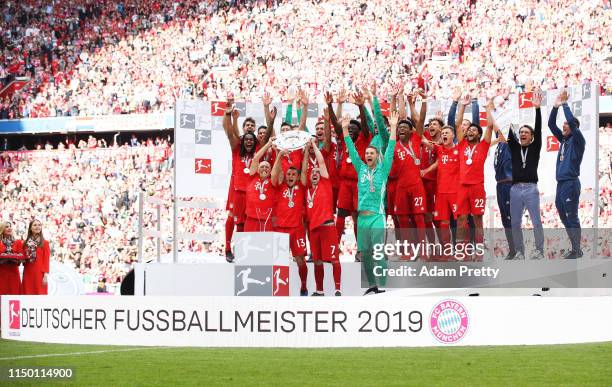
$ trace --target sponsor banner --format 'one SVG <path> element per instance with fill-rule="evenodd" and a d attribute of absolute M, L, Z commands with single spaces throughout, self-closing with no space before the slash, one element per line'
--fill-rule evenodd
<path fill-rule="evenodd" d="M 612 341 L 612 297 L 479 297 L 460 297 L 449 299 L 434 297 L 398 297 L 387 294 L 367 297 L 276 298 L 208 297 L 97 297 L 2 296 L 2 338 L 15 340 L 58 343 L 166 346 L 243 347 L 407 347 L 463 345 L 519 345 Z"/>
<path fill-rule="evenodd" d="M 133 131 L 140 130 L 157 130 L 174 128 L 174 115 L 172 111 L 147 114 L 129 114 L 90 116 L 36 118 L 13 120 L 0 120 L 0 133 L 38 133 L 61 132 L 77 132 L 81 131 L 88 132 L 103 132 L 125 130 Z"/>

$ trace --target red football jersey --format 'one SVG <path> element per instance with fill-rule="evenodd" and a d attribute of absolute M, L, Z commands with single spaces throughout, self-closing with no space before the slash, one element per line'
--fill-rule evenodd
<path fill-rule="evenodd" d="M 301 225 L 303 221 L 305 202 L 306 188 L 299 182 L 293 185 L 293 187 L 289 187 L 285 181 L 277 188 L 277 197 L 275 209 L 276 221 L 278 227 L 297 227 Z"/>
<path fill-rule="evenodd" d="M 273 210 L 275 206 L 276 196 L 276 190 L 269 179 L 263 180 L 257 175 L 253 175 L 249 181 L 246 192 L 246 211 L 247 217 L 264 220 L 269 217 L 271 219 Z"/>
<path fill-rule="evenodd" d="M 444 193 L 456 193 L 459 174 L 459 152 L 458 148 L 455 144 L 451 148 L 447 148 L 442 145 L 438 145 L 436 144 L 433 151 L 438 161 L 437 174 L 437 193 L 441 194 Z"/>
<path fill-rule="evenodd" d="M 332 199 L 333 201 L 332 184 L 330 179 L 321 177 L 316 187 L 309 186 L 306 197 L 306 211 L 308 222 L 309 230 L 312 230 L 320 226 L 327 221 L 335 219 L 332 210 Z"/>
<path fill-rule="evenodd" d="M 422 158 L 420 168 L 421 166 L 421 170 L 424 170 L 431 166 L 436 160 L 436 157 L 434 151 L 422 144 L 421 149 Z M 436 181 L 436 172 L 434 171 L 426 174 L 421 178 L 424 180 L 429 180 Z M 430 133 L 427 131 L 423 134 L 427 140 L 431 142 L 432 140 Z"/>
<path fill-rule="evenodd" d="M 329 176 L 329 178 L 332 182 L 332 186 L 336 186 L 337 180 L 337 171 L 333 150 L 330 146 L 330 150 L 329 152 L 322 149 L 321 150 Z M 315 156 L 309 153 L 308 160 L 308 168 L 307 175 L 309 179 L 313 168 L 318 165 Z"/>
<path fill-rule="evenodd" d="M 460 176 L 459 183 L 468 185 L 475 184 L 484 184 L 484 165 L 487 157 L 490 144 L 483 140 L 476 144 L 472 145 L 469 144 L 467 139 L 464 138 L 461 143 L 458 144 L 460 165 Z M 468 156 L 471 151 L 472 152 L 471 163 L 467 160 L 471 159 Z"/>
<path fill-rule="evenodd" d="M 321 151 L 325 160 L 326 165 L 333 187 L 338 187 L 340 184 L 340 180 L 338 174 L 338 169 L 336 159 L 337 161 L 338 151 L 337 144 L 332 143 L 328 152 L 323 149 Z"/>
<path fill-rule="evenodd" d="M 239 149 L 235 149 L 237 150 L 232 151 L 232 175 L 234 190 L 241 191 L 245 191 L 251 177 L 249 173 L 250 164 L 252 160 L 252 156 L 246 156 L 240 157 Z"/>
<path fill-rule="evenodd" d="M 274 149 L 270 147 L 266 153 L 263 156 L 260 161 L 265 161 L 269 162 L 271 167 L 273 167 L 277 155 L 275 150 Z"/>
<path fill-rule="evenodd" d="M 340 158 L 339 176 L 346 179 L 357 180 L 357 174 L 350 158 L 346 145 L 343 140 L 337 144 L 340 146 Z M 365 151 L 371 141 L 371 136 L 369 132 L 364 133 L 365 132 L 361 131 L 355 143 L 355 147 L 361 159 L 364 160 L 365 158 Z"/>
<path fill-rule="evenodd" d="M 281 163 L 282 161 L 282 170 L 284 174 L 291 167 L 295 167 L 298 171 L 301 170 L 301 166 L 303 158 L 303 150 L 299 149 L 291 152 L 282 158 Z"/>
<path fill-rule="evenodd" d="M 393 164 L 398 164 L 399 170 L 398 187 L 404 187 L 411 186 L 421 179 L 420 172 L 421 168 L 415 159 L 420 160 L 418 163 L 422 163 L 421 146 L 422 141 L 420 136 L 413 132 L 407 144 L 403 144 L 399 140 L 395 148 L 394 160 Z M 414 157 L 410 155 L 410 151 L 413 153 Z"/>

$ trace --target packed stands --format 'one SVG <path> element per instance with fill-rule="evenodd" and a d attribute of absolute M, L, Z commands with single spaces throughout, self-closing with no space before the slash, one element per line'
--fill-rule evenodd
<path fill-rule="evenodd" d="M 506 1 L 484 0 L 462 1 L 370 1 L 340 0 L 317 2 L 301 0 L 288 2 L 266 1 L 241 1 L 219 2 L 187 0 L 182 2 L 159 0 L 149 4 L 131 0 L 121 2 L 80 0 L 72 1 L 23 0 L 18 2 L 5 2 L 0 7 L 4 20 L 0 25 L 0 81 L 5 84 L 23 75 L 31 79 L 24 89 L 0 101 L 0 118 L 112 114 L 168 110 L 178 96 L 190 95 L 223 100 L 229 90 L 239 99 L 258 100 L 264 88 L 277 100 L 282 99 L 293 86 L 302 85 L 319 95 L 328 88 L 351 87 L 374 79 L 381 83 L 381 95 L 387 95 L 400 76 L 415 83 L 427 82 L 431 95 L 446 99 L 457 82 L 474 84 L 480 94 L 485 90 L 502 94 L 508 90 L 521 90 L 530 80 L 541 84 L 544 90 L 594 80 L 602 84 L 603 91 L 612 92 L 612 68 L 609 60 L 612 12 L 609 1 Z"/>

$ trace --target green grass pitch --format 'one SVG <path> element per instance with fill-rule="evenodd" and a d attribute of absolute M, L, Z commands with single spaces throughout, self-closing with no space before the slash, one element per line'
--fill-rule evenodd
<path fill-rule="evenodd" d="M 612 342 L 591 344 L 540 346 L 409 348 L 341 349 L 251 349 L 129 347 L 48 344 L 0 340 L 0 370 L 6 373 L 6 367 L 33 367 L 37 366 L 74 367 L 76 377 L 70 381 L 49 381 L 59 385 L 131 385 L 198 385 L 202 386 L 219 385 L 272 385 L 287 386 L 296 385 L 319 386 L 327 385 L 348 386 L 405 386 L 456 385 L 471 386 L 515 385 L 584 386 L 612 386 Z M 0 385 L 41 385 L 41 379 L 19 382 L 9 382 L 0 379 Z"/>

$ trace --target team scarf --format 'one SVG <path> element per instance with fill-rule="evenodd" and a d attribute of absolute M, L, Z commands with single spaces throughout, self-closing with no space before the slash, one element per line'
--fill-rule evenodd
<path fill-rule="evenodd" d="M 26 254 L 26 258 L 32 261 L 36 259 L 36 249 L 42 245 L 42 239 L 39 237 L 36 238 L 30 238 L 26 240 L 25 245 L 26 243 L 25 250 Z"/>
<path fill-rule="evenodd" d="M 6 249 L 5 254 L 11 254 L 12 252 L 12 248 L 15 241 L 15 238 L 11 235 L 7 237 L 4 236 L 3 235 L 1 240 L 4 245 L 5 245 Z"/>

